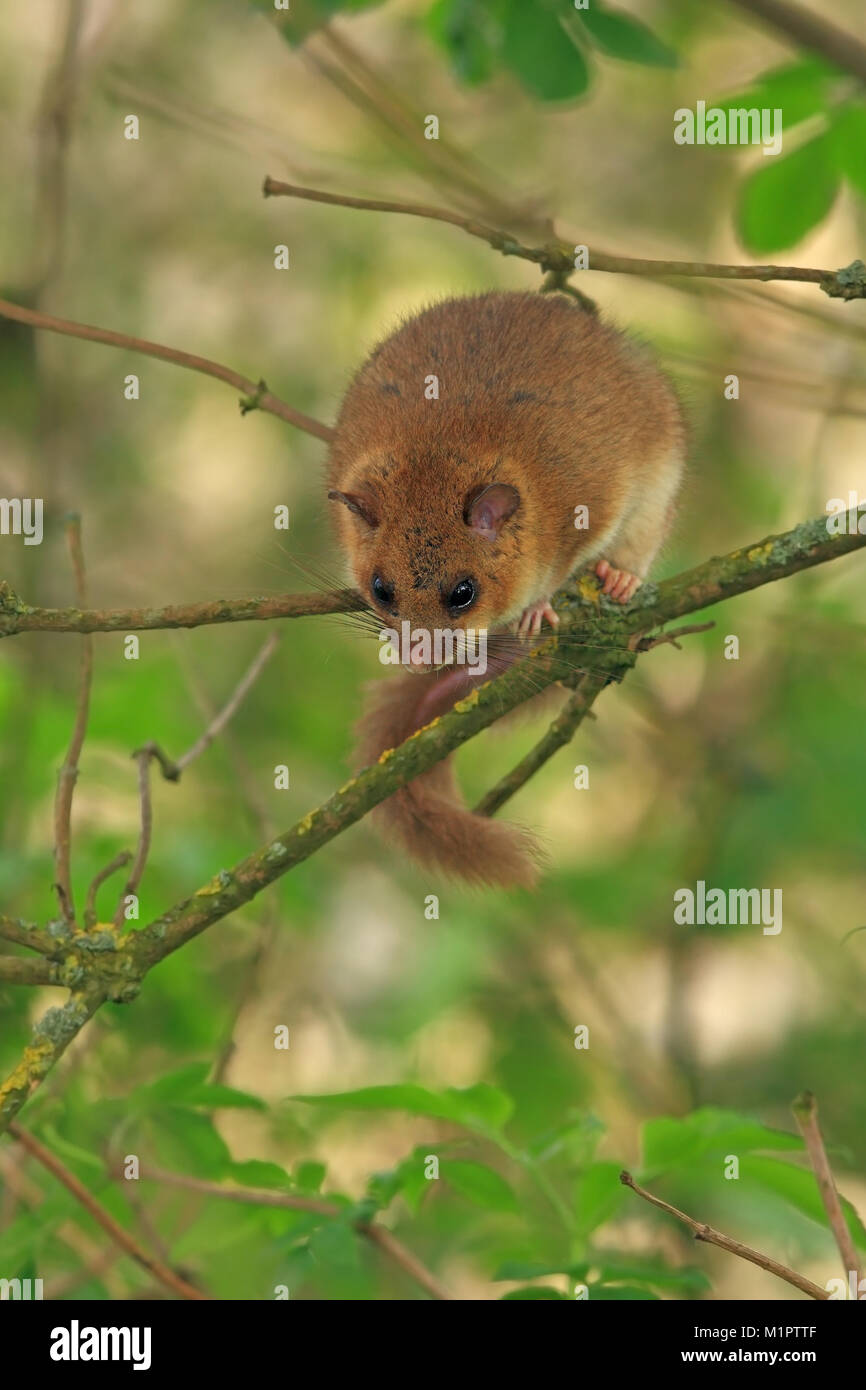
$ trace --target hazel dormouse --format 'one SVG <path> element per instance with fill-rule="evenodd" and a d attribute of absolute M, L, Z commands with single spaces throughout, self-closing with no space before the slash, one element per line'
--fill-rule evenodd
<path fill-rule="evenodd" d="M 350 384 L 340 409 L 328 464 L 328 493 L 351 580 L 387 631 L 485 633 L 507 653 L 488 676 L 512 660 L 518 643 L 559 622 L 550 598 L 575 570 L 592 564 L 609 598 L 627 603 L 647 574 L 672 524 L 685 456 L 685 428 L 675 393 L 647 350 L 564 295 L 493 292 L 442 301 L 406 321 L 371 353 Z M 397 840 L 421 863 L 478 883 L 527 887 L 538 874 L 537 844 L 524 828 L 472 815 L 460 801 L 448 759 L 416 778 L 377 808 L 391 842 Z M 402 668 L 377 684 L 360 727 L 357 762 L 369 763 L 461 698 L 478 675 L 466 667 L 425 661 L 422 642 L 406 652 Z"/>

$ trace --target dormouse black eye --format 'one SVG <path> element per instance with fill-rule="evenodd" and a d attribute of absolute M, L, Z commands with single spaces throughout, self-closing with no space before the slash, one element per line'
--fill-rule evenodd
<path fill-rule="evenodd" d="M 388 606 L 393 602 L 394 594 L 394 587 L 384 582 L 380 576 L 377 574 L 373 576 L 371 583 L 371 591 L 374 598 L 378 602 L 384 606 Z"/>
<path fill-rule="evenodd" d="M 456 584 L 450 594 L 447 601 L 449 609 L 454 612 L 466 610 L 476 601 L 477 591 L 475 581 L 470 578 L 464 578 Z"/>

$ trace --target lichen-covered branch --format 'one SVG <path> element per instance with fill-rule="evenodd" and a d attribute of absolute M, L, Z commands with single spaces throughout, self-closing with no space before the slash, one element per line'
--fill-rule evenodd
<path fill-rule="evenodd" d="M 393 792 L 527 699 L 527 673 L 533 694 L 570 675 L 580 661 L 591 661 L 593 681 L 621 680 L 638 658 L 636 638 L 665 622 L 866 545 L 866 533 L 829 535 L 825 519 L 818 519 L 706 563 L 658 585 L 646 585 L 632 604 L 623 608 L 601 597 L 598 581 L 585 573 L 575 578 L 554 599 L 562 621 L 557 635 L 546 640 L 525 660 L 477 690 L 352 779 L 289 830 L 229 870 L 222 870 L 211 882 L 137 934 L 138 947 L 150 967 L 210 925 L 250 900 L 261 890 L 358 820 Z"/>
<path fill-rule="evenodd" d="M 0 580 L 0 638 L 31 631 L 69 633 L 122 632 L 185 628 L 245 621 L 259 621 L 360 611 L 367 606 L 354 590 L 210 601 L 153 608 L 121 609 L 42 608 L 28 606 L 4 581 Z"/>
<path fill-rule="evenodd" d="M 105 995 L 97 983 L 89 983 L 73 991 L 63 1007 L 49 1009 L 34 1027 L 31 1041 L 25 1049 L 16 1067 L 0 1085 L 0 1135 L 5 1130 L 31 1094 L 54 1066 L 69 1045 L 105 1000 Z"/>
<path fill-rule="evenodd" d="M 590 662 L 592 681 L 621 680 L 640 657 L 641 638 L 665 622 L 866 546 L 866 534 L 858 533 L 856 511 L 841 519 L 848 528 L 831 536 L 822 517 L 707 562 L 657 585 L 646 585 L 625 609 L 602 597 L 597 579 L 585 572 L 575 577 L 554 599 L 562 623 L 556 633 L 496 680 L 483 684 L 451 709 L 364 769 L 298 823 L 197 890 L 142 929 L 122 935 L 109 931 L 74 932 L 64 923 L 50 924 L 59 981 L 75 991 L 63 1009 L 50 1010 L 37 1026 L 32 1041 L 11 1077 L 0 1088 L 0 1133 L 86 1021 L 106 999 L 130 1003 L 149 970 L 188 941 L 247 902 L 290 869 L 305 860 L 399 788 L 546 686 L 573 678 L 575 667 Z"/>

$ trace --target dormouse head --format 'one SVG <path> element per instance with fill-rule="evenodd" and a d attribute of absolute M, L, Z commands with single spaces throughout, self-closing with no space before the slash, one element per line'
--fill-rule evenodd
<path fill-rule="evenodd" d="M 504 478 L 471 482 L 439 476 L 436 487 L 419 485 L 416 469 L 401 478 L 400 470 L 383 478 L 370 475 L 345 491 L 331 490 L 327 496 L 339 506 L 338 523 L 357 589 L 387 629 L 430 633 L 432 660 L 426 662 L 423 642 L 417 644 L 415 657 L 404 644 L 401 659 L 412 668 L 424 670 L 443 663 L 434 657 L 448 648 L 446 632 L 472 634 L 502 627 L 520 606 L 518 571 L 521 557 L 522 498 L 517 486 Z M 436 633 L 443 634 L 438 648 L 435 644 Z"/>

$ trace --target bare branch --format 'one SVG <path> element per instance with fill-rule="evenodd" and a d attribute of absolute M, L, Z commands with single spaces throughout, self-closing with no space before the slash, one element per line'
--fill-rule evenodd
<path fill-rule="evenodd" d="M 569 742 L 607 682 L 607 677 L 598 678 L 588 674 L 582 678 L 575 691 L 542 738 L 518 764 L 486 793 L 474 808 L 476 815 L 492 816 L 562 747 Z"/>
<path fill-rule="evenodd" d="M 671 1215 L 691 1229 L 696 1239 L 714 1245 L 759 1267 L 792 1285 L 815 1300 L 829 1300 L 829 1293 L 788 1267 L 697 1220 L 664 1201 L 637 1184 L 631 1174 L 624 1170 L 620 1175 L 620 1181 L 649 1203 Z"/>
<path fill-rule="evenodd" d="M 149 1168 L 141 1177 L 211 1196 L 251 1205 L 302 1211 L 333 1217 L 341 1215 L 343 1208 L 322 1198 L 310 1197 L 268 1189 L 229 1187 L 214 1182 Z M 354 1223 L 357 1231 L 377 1246 L 409 1276 L 436 1300 L 451 1301 L 453 1297 L 432 1273 L 386 1228 L 377 1222 L 360 1220 Z"/>
<path fill-rule="evenodd" d="M 823 17 L 783 0 L 733 0 L 740 8 L 765 21 L 801 46 L 823 55 L 844 72 L 849 72 L 866 83 L 866 46 L 856 35 L 842 29 Z"/>
<path fill-rule="evenodd" d="M 331 440 L 334 432 L 330 427 L 291 407 L 269 391 L 263 381 L 256 382 L 229 368 L 205 358 L 130 335 L 58 318 L 0 299 L 0 316 L 53 332 L 136 352 L 196 371 L 224 382 L 242 393 L 241 406 L 242 414 L 258 408 L 326 442 Z"/>
<path fill-rule="evenodd" d="M 86 634 L 83 639 L 76 715 L 67 755 L 59 772 L 54 807 L 55 853 L 55 868 L 58 892 L 63 913 L 68 922 L 75 921 L 75 911 L 71 880 L 70 856 L 71 844 L 71 811 L 79 760 L 87 729 L 92 678 L 93 654 L 91 637 Z M 74 573 L 76 592 L 80 607 L 85 607 L 87 600 L 86 582 L 81 541 L 80 517 L 71 516 L 67 524 L 67 533 Z"/>
<path fill-rule="evenodd" d="M 266 176 L 263 186 L 264 197 L 284 196 L 358 209 L 410 215 L 453 225 L 488 244 L 503 255 L 519 257 L 539 265 L 548 273 L 571 275 L 574 271 L 575 246 L 557 236 L 551 227 L 551 239 L 543 245 L 530 246 L 522 243 L 513 234 L 444 208 L 418 203 L 350 197 L 287 183 Z M 655 260 L 614 255 L 591 247 L 588 268 L 597 271 L 653 277 L 678 277 L 767 281 L 796 281 L 816 284 L 831 297 L 849 299 L 866 297 L 866 268 L 860 260 L 838 271 L 767 264 L 747 265 L 671 260 Z"/>
<path fill-rule="evenodd" d="M 151 753 L 148 747 L 134 753 L 138 768 L 138 783 L 140 807 L 140 831 L 133 864 L 118 902 L 113 919 L 114 926 L 119 929 L 123 921 L 126 899 L 136 893 L 145 869 L 150 848 L 152 832 L 152 808 L 150 782 L 150 769 Z"/>
<path fill-rule="evenodd" d="M 96 897 L 99 887 L 115 872 L 126 865 L 132 858 L 132 854 L 128 851 L 121 851 L 93 879 L 88 890 L 84 915 L 85 927 L 90 928 L 95 925 L 97 920 L 96 905 Z"/>
<path fill-rule="evenodd" d="M 197 1301 L 208 1300 L 208 1295 L 192 1285 L 161 1261 L 148 1254 L 140 1244 L 99 1204 L 75 1175 L 46 1147 L 29 1132 L 13 1121 L 8 1128 L 14 1138 L 65 1187 L 114 1242 L 159 1282 L 181 1298 Z"/>
<path fill-rule="evenodd" d="M 190 628 L 207 625 L 247 621 L 258 621 L 363 611 L 367 606 L 355 590 L 214 601 L 152 608 L 105 610 L 58 609 L 31 607 L 23 603 L 4 581 L 0 581 L 0 637 L 31 631 L 82 633 Z"/>
<path fill-rule="evenodd" d="M 184 769 L 207 749 L 234 716 L 275 650 L 279 642 L 279 635 L 274 633 L 266 641 L 223 708 L 212 720 L 197 741 L 175 761 L 170 760 L 160 747 L 154 743 L 147 744 L 145 749 L 159 764 L 163 777 L 171 781 L 178 781 Z"/>
<path fill-rule="evenodd" d="M 119 928 L 123 920 L 125 899 L 137 892 L 145 868 L 150 847 L 152 830 L 152 806 L 150 780 L 150 764 L 152 759 L 157 761 L 165 778 L 172 781 L 178 781 L 184 768 L 205 751 L 233 717 L 278 645 L 279 637 L 275 632 L 266 641 L 226 704 L 195 743 L 175 762 L 170 761 L 159 745 L 151 741 L 133 754 L 138 764 L 138 778 L 140 805 L 140 834 L 134 862 L 114 915 L 114 925 Z"/>
<path fill-rule="evenodd" d="M 687 625 L 679 628 L 642 638 L 636 645 L 636 649 L 643 652 L 651 650 L 660 645 L 670 644 L 681 651 L 680 644 L 678 639 L 684 636 L 709 630 L 716 626 L 712 620 L 706 623 Z"/>
<path fill-rule="evenodd" d="M 825 1148 L 818 1120 L 818 1109 L 816 1099 L 810 1091 L 804 1091 L 793 1103 L 792 1110 L 805 1143 L 821 1197 L 837 1247 L 841 1257 L 846 1280 L 853 1274 L 855 1290 L 860 1284 L 860 1260 L 842 1208 Z"/>

